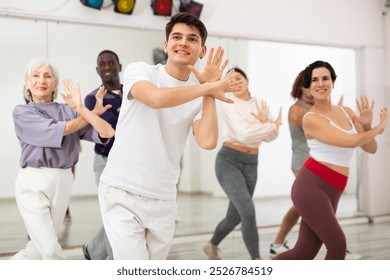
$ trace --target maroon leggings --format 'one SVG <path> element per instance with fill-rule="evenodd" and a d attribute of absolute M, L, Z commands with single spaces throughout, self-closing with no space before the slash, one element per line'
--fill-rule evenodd
<path fill-rule="evenodd" d="M 343 191 L 340 190 L 340 186 L 335 187 L 327 182 L 332 181 L 339 177 L 340 181 L 344 180 L 346 185 L 345 176 L 335 172 L 317 162 L 313 162 L 316 168 L 311 168 L 307 166 L 302 167 L 292 187 L 291 195 L 294 205 L 301 217 L 298 239 L 295 245 L 292 249 L 280 254 L 273 258 L 277 260 L 287 259 L 300 260 L 305 260 L 314 259 L 321 248 L 322 244 L 325 244 L 327 250 L 326 259 L 335 259 L 333 260 L 345 259 L 346 249 L 346 239 L 343 231 L 336 218 L 336 212 L 339 200 Z M 327 178 L 324 178 L 324 172 L 317 172 L 318 166 L 322 171 L 326 170 Z"/>

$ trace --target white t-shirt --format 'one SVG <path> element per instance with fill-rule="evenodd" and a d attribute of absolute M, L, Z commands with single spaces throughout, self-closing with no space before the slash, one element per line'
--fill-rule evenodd
<path fill-rule="evenodd" d="M 123 100 L 116 129 L 115 142 L 109 154 L 107 164 L 101 176 L 101 181 L 109 185 L 126 190 L 130 192 L 151 198 L 165 200 L 176 200 L 176 185 L 178 181 L 180 172 L 180 161 L 188 135 L 194 121 L 201 118 L 202 98 L 198 98 L 185 104 L 171 108 L 155 109 L 149 107 L 134 98 L 129 99 L 125 97 L 135 83 L 142 80 L 149 81 L 159 88 L 180 87 L 198 84 L 197 80 L 192 76 L 185 82 L 175 79 L 166 72 L 164 65 L 159 64 L 154 66 L 141 62 L 127 65 L 124 73 Z"/>

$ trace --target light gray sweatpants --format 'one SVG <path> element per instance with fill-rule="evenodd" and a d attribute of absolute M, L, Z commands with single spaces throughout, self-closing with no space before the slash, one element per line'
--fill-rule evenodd
<path fill-rule="evenodd" d="M 241 226 L 244 242 L 249 252 L 252 259 L 260 257 L 259 248 L 259 239 L 256 222 L 255 207 L 252 198 L 255 188 L 257 179 L 258 155 L 247 154 L 227 147 L 223 146 L 218 153 L 216 160 L 215 167 L 217 179 L 230 200 L 226 216 L 217 226 L 211 240 L 213 244 L 218 245 L 241 221 Z"/>

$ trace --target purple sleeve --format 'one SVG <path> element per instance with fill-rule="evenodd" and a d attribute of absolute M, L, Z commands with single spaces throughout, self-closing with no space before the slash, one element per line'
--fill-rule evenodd
<path fill-rule="evenodd" d="M 15 127 L 15 131 L 17 136 L 22 142 L 39 147 L 45 147 L 60 148 L 64 134 L 65 125 L 66 121 L 58 121 L 38 114 L 26 106 L 20 105 L 22 106 L 16 106 L 13 112 L 13 115 Z"/>
<path fill-rule="evenodd" d="M 88 125 L 80 131 L 80 139 L 92 142 L 99 144 L 107 144 L 111 138 L 107 139 L 103 138 L 102 139 L 100 138 L 98 132 L 90 125 Z M 103 139 L 104 141 L 101 140 Z"/>

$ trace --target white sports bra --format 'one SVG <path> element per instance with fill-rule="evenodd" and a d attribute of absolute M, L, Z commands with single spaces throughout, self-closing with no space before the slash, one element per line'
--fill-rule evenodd
<path fill-rule="evenodd" d="M 352 155 L 353 157 L 354 148 L 348 148 L 326 144 L 318 140 L 313 138 L 307 140 L 310 151 L 310 156 L 314 159 L 321 162 L 325 162 L 336 165 L 346 167 L 350 167 Z M 350 130 L 346 130 L 340 127 L 330 119 L 323 115 L 312 112 L 308 112 L 303 116 L 305 117 L 310 114 L 314 114 L 319 115 L 324 117 L 328 120 L 330 124 L 339 129 L 349 134 L 357 134 L 357 131 L 352 121 L 347 113 L 342 106 L 339 106 L 345 114 L 349 120 L 352 127 Z"/>

